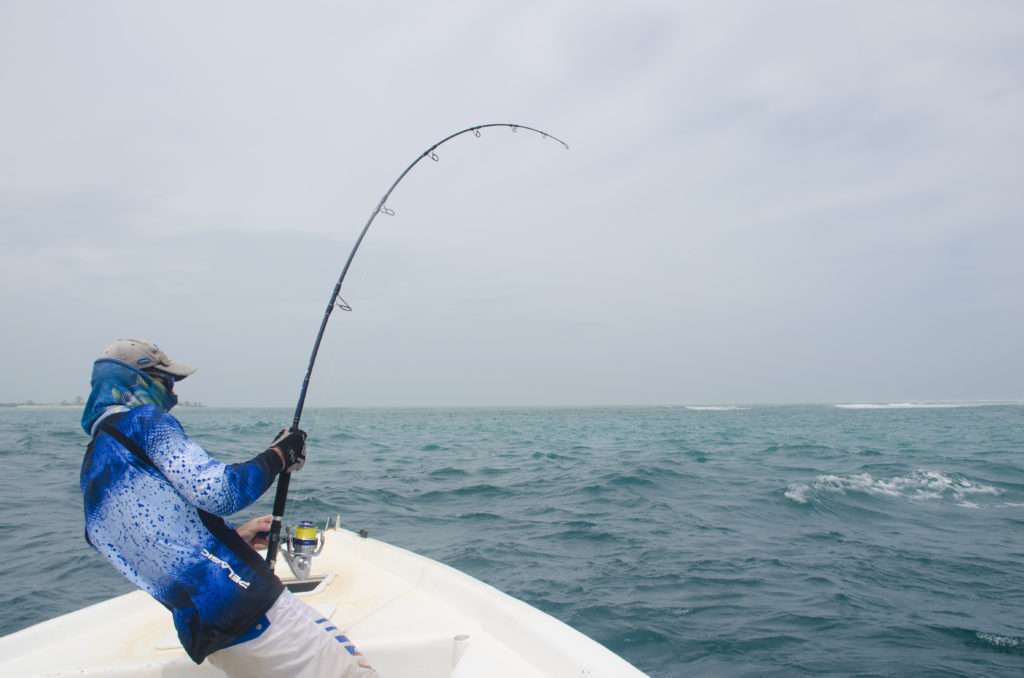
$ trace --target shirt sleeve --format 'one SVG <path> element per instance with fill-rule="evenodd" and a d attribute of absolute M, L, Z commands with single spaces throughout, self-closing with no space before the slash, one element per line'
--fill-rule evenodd
<path fill-rule="evenodd" d="M 182 496 L 196 507 L 219 516 L 229 515 L 241 510 L 253 503 L 267 490 L 282 466 L 280 458 L 270 449 L 244 463 L 226 464 L 213 458 L 200 446 L 188 438 L 177 419 L 169 414 L 160 411 L 150 420 L 150 424 L 143 432 L 145 450 L 153 463 Z"/>

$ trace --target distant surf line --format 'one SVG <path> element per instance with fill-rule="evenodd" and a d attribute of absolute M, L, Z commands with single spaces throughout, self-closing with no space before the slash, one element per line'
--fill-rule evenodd
<path fill-rule="evenodd" d="M 904 402 L 874 403 L 845 403 L 835 404 L 834 408 L 857 410 L 880 410 L 903 409 L 948 409 L 995 406 L 1011 406 L 1024 404 L 1020 402 L 1008 401 L 908 401 Z"/>

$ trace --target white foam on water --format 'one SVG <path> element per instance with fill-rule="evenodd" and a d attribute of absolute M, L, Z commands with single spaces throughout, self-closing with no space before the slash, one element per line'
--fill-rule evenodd
<path fill-rule="evenodd" d="M 910 402 L 886 403 L 853 403 L 835 404 L 834 407 L 842 409 L 867 410 L 913 409 L 944 409 L 978 407 L 1016 405 L 1021 403 L 1005 401 L 912 401 Z"/>
<path fill-rule="evenodd" d="M 806 504 L 809 500 L 808 495 L 810 491 L 810 486 L 803 484 L 793 484 L 788 487 L 784 495 L 787 498 L 799 504 Z"/>
<path fill-rule="evenodd" d="M 1017 648 L 1024 645 L 1023 639 L 981 632 L 977 632 L 976 637 L 981 640 L 989 643 L 996 647 L 1009 648 Z"/>
<path fill-rule="evenodd" d="M 921 501 L 949 499 L 966 508 L 979 508 L 978 504 L 968 498 L 980 495 L 998 495 L 1002 493 L 1002 489 L 961 478 L 951 477 L 939 471 L 917 469 L 909 475 L 889 478 L 876 478 L 868 473 L 845 475 L 819 475 L 811 484 L 793 483 L 787 489 L 784 496 L 797 503 L 806 504 L 813 494 L 828 492 L 840 493 L 855 492 L 878 496 L 898 497 Z"/>
<path fill-rule="evenodd" d="M 736 411 L 749 410 L 749 407 L 729 406 L 713 406 L 709 405 L 707 406 L 686 406 L 686 410 L 699 411 Z"/>

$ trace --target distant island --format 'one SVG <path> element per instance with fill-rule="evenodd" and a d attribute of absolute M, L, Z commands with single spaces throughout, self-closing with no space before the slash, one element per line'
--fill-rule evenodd
<path fill-rule="evenodd" d="M 80 395 L 71 401 L 65 400 L 58 402 L 37 402 L 30 400 L 15 402 L 0 402 L 0 408 L 79 408 L 84 406 L 85 400 Z M 177 407 L 196 408 L 203 408 L 207 406 L 198 401 L 180 401 Z"/>

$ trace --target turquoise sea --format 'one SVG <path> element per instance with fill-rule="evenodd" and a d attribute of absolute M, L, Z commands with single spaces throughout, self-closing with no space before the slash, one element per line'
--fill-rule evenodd
<path fill-rule="evenodd" d="M 927 407 L 752 406 L 748 408 L 526 409 L 329 409 L 308 411 L 304 424 L 310 435 L 310 462 L 293 480 L 287 518 L 324 520 L 338 512 L 346 526 L 443 561 L 536 606 L 593 637 L 653 676 L 770 676 L 832 675 L 1024 676 L 1024 406 Z M 75 410 L 0 409 L 0 635 L 131 589 L 83 542 L 78 472 L 85 442 Z M 284 409 L 183 409 L 177 412 L 191 436 L 223 460 L 239 461 L 263 449 L 290 416 Z M 240 518 L 269 512 L 272 492 Z"/>

